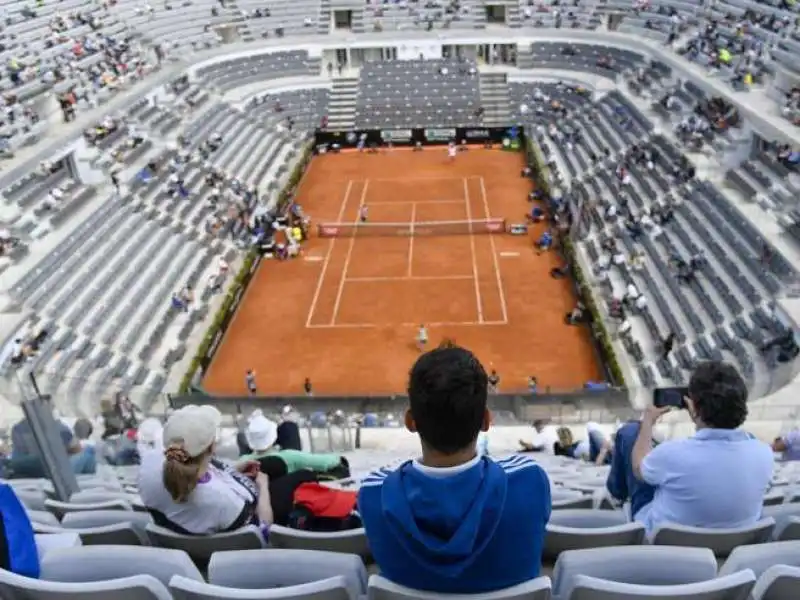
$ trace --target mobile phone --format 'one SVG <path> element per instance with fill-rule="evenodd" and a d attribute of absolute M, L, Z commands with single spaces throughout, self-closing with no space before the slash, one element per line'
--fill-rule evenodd
<path fill-rule="evenodd" d="M 655 388 L 653 395 L 653 405 L 658 408 L 671 407 L 682 409 L 686 409 L 685 397 L 688 396 L 688 387 L 666 387 L 664 388 Z"/>

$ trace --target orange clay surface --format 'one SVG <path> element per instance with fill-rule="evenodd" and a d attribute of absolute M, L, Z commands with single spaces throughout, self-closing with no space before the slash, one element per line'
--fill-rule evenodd
<path fill-rule="evenodd" d="M 409 369 L 418 354 L 414 341 L 420 324 L 428 326 L 431 347 L 446 337 L 475 351 L 487 369 L 494 368 L 501 377 L 500 392 L 525 390 L 528 375 L 536 375 L 541 389 L 564 390 L 578 388 L 600 374 L 587 329 L 564 324 L 564 318 L 576 301 L 569 281 L 551 279 L 548 271 L 561 263 L 555 253 L 537 254 L 532 245 L 545 226 L 537 224 L 527 236 L 477 234 L 473 235 L 317 238 L 315 230 L 299 258 L 287 261 L 262 260 L 203 381 L 206 391 L 226 395 L 245 394 L 245 370 L 255 368 L 260 395 L 301 395 L 304 377 L 310 377 L 317 395 L 403 393 Z M 370 223 L 444 221 L 504 217 L 509 224 L 524 222 L 532 182 L 521 177 L 522 154 L 474 148 L 450 161 L 444 147 L 415 152 L 400 149 L 378 154 L 346 153 L 314 157 L 298 189 L 297 200 L 313 223 L 356 221 L 361 203 L 368 204 Z"/>

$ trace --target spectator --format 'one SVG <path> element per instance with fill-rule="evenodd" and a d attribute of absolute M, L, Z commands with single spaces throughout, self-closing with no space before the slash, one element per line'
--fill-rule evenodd
<path fill-rule="evenodd" d="M 234 530 L 250 524 L 270 525 L 273 519 L 267 475 L 253 470 L 253 463 L 243 462 L 233 469 L 212 458 L 221 417 L 218 410 L 210 406 L 188 405 L 174 412 L 167 421 L 163 431 L 163 440 L 166 447 L 163 454 L 154 452 L 144 454 L 139 474 L 139 491 L 142 501 L 158 525 L 183 534 L 201 535 Z M 253 477 L 244 476 L 245 471 Z"/>
<path fill-rule="evenodd" d="M 772 448 L 773 452 L 781 453 L 781 459 L 784 461 L 793 461 L 800 460 L 800 430 L 794 429 L 786 434 L 775 439 L 772 444 Z"/>
<path fill-rule="evenodd" d="M 631 466 L 631 459 L 632 451 L 640 430 L 641 422 L 637 420 L 624 423 L 617 432 L 615 437 L 614 450 L 611 461 L 611 466 L 606 483 L 606 488 L 611 496 L 622 503 L 629 503 L 629 515 L 636 515 L 641 508 L 653 500 L 655 489 L 634 476 Z M 663 439 L 655 430 L 652 436 L 652 446 L 654 447 Z"/>
<path fill-rule="evenodd" d="M 598 465 L 610 464 L 613 452 L 613 445 L 612 441 L 602 430 L 598 424 L 591 422 L 586 423 L 587 438 L 589 447 L 588 460 Z"/>
<path fill-rule="evenodd" d="M 551 455 L 555 453 L 555 446 L 559 440 L 558 432 L 555 426 L 551 425 L 549 421 L 544 419 L 537 419 L 533 424 L 536 434 L 531 442 L 527 442 L 523 440 L 518 440 L 523 452 L 543 452 Z"/>
<path fill-rule="evenodd" d="M 26 418 L 14 425 L 11 430 L 12 452 L 8 466 L 14 477 L 37 478 L 46 476 L 38 451 L 32 429 Z M 59 434 L 67 452 L 72 469 L 75 474 L 93 474 L 96 470 L 96 455 L 94 446 L 90 445 L 83 447 L 68 425 L 59 419 L 55 419 Z"/>
<path fill-rule="evenodd" d="M 666 523 L 707 528 L 733 528 L 751 526 L 761 517 L 763 496 L 771 481 L 774 463 L 770 447 L 739 428 L 747 417 L 747 387 L 735 368 L 725 363 L 713 361 L 702 364 L 696 368 L 690 380 L 688 396 L 685 400 L 689 414 L 696 426 L 696 433 L 692 438 L 668 441 L 652 449 L 653 426 L 669 408 L 649 407 L 645 413 L 631 455 L 632 470 L 638 479 L 655 488 L 653 501 L 643 506 L 633 515 L 635 520 L 643 523 L 648 534 L 652 534 L 659 526 Z"/>
<path fill-rule="evenodd" d="M 286 440 L 299 441 L 299 432 L 295 436 L 287 430 L 293 429 L 298 430 L 297 425 L 294 421 L 286 420 L 279 425 L 265 417 L 258 411 L 249 421 L 245 433 L 245 438 L 251 453 L 240 457 L 246 461 L 260 461 L 267 457 L 273 457 L 280 460 L 283 474 L 289 474 L 302 470 L 307 470 L 318 473 L 330 472 L 343 467 L 343 458 L 335 454 L 329 454 L 305 452 L 299 447 L 292 447 Z M 272 470 L 265 469 L 262 464 L 262 471 L 272 474 Z"/>
<path fill-rule="evenodd" d="M 551 508 L 549 480 L 541 468 L 528 458 L 515 456 L 497 462 L 477 455 L 476 445 L 480 432 L 489 430 L 491 415 L 487 408 L 487 374 L 477 358 L 468 350 L 454 345 L 435 349 L 421 356 L 411 370 L 408 388 L 410 406 L 405 416 L 405 427 L 420 436 L 423 458 L 405 463 L 395 471 L 381 470 L 365 478 L 359 494 L 359 507 L 372 553 L 384 576 L 398 584 L 438 593 L 484 593 L 509 587 L 534 578 L 539 574 L 544 535 Z"/>

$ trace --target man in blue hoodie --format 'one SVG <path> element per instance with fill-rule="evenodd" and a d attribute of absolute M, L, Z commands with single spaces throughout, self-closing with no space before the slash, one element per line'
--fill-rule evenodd
<path fill-rule="evenodd" d="M 455 346 L 438 348 L 422 355 L 411 369 L 408 387 L 410 407 L 405 416 L 406 428 L 420 436 L 423 458 L 405 463 L 394 471 L 383 469 L 363 480 L 358 503 L 371 551 L 384 576 L 397 584 L 430 592 L 467 594 L 495 591 L 519 584 L 539 576 L 545 528 L 551 513 L 550 485 L 546 474 L 533 460 L 520 455 L 497 461 L 478 456 L 475 445 L 480 432 L 489 430 L 491 415 L 487 408 L 487 372 L 469 350 Z"/>

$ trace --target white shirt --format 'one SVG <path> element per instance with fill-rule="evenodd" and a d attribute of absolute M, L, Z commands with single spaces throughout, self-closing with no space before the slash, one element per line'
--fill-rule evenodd
<path fill-rule="evenodd" d="M 635 304 L 636 308 L 641 309 L 645 307 L 647 303 L 646 298 L 642 295 L 635 300 Z"/>
<path fill-rule="evenodd" d="M 626 290 L 626 297 L 632 300 L 638 298 L 639 292 L 635 285 L 628 283 Z"/>
<path fill-rule="evenodd" d="M 626 319 L 626 320 L 622 321 L 618 329 L 618 333 L 620 334 L 624 334 L 631 330 L 631 326 L 630 322 Z"/>

